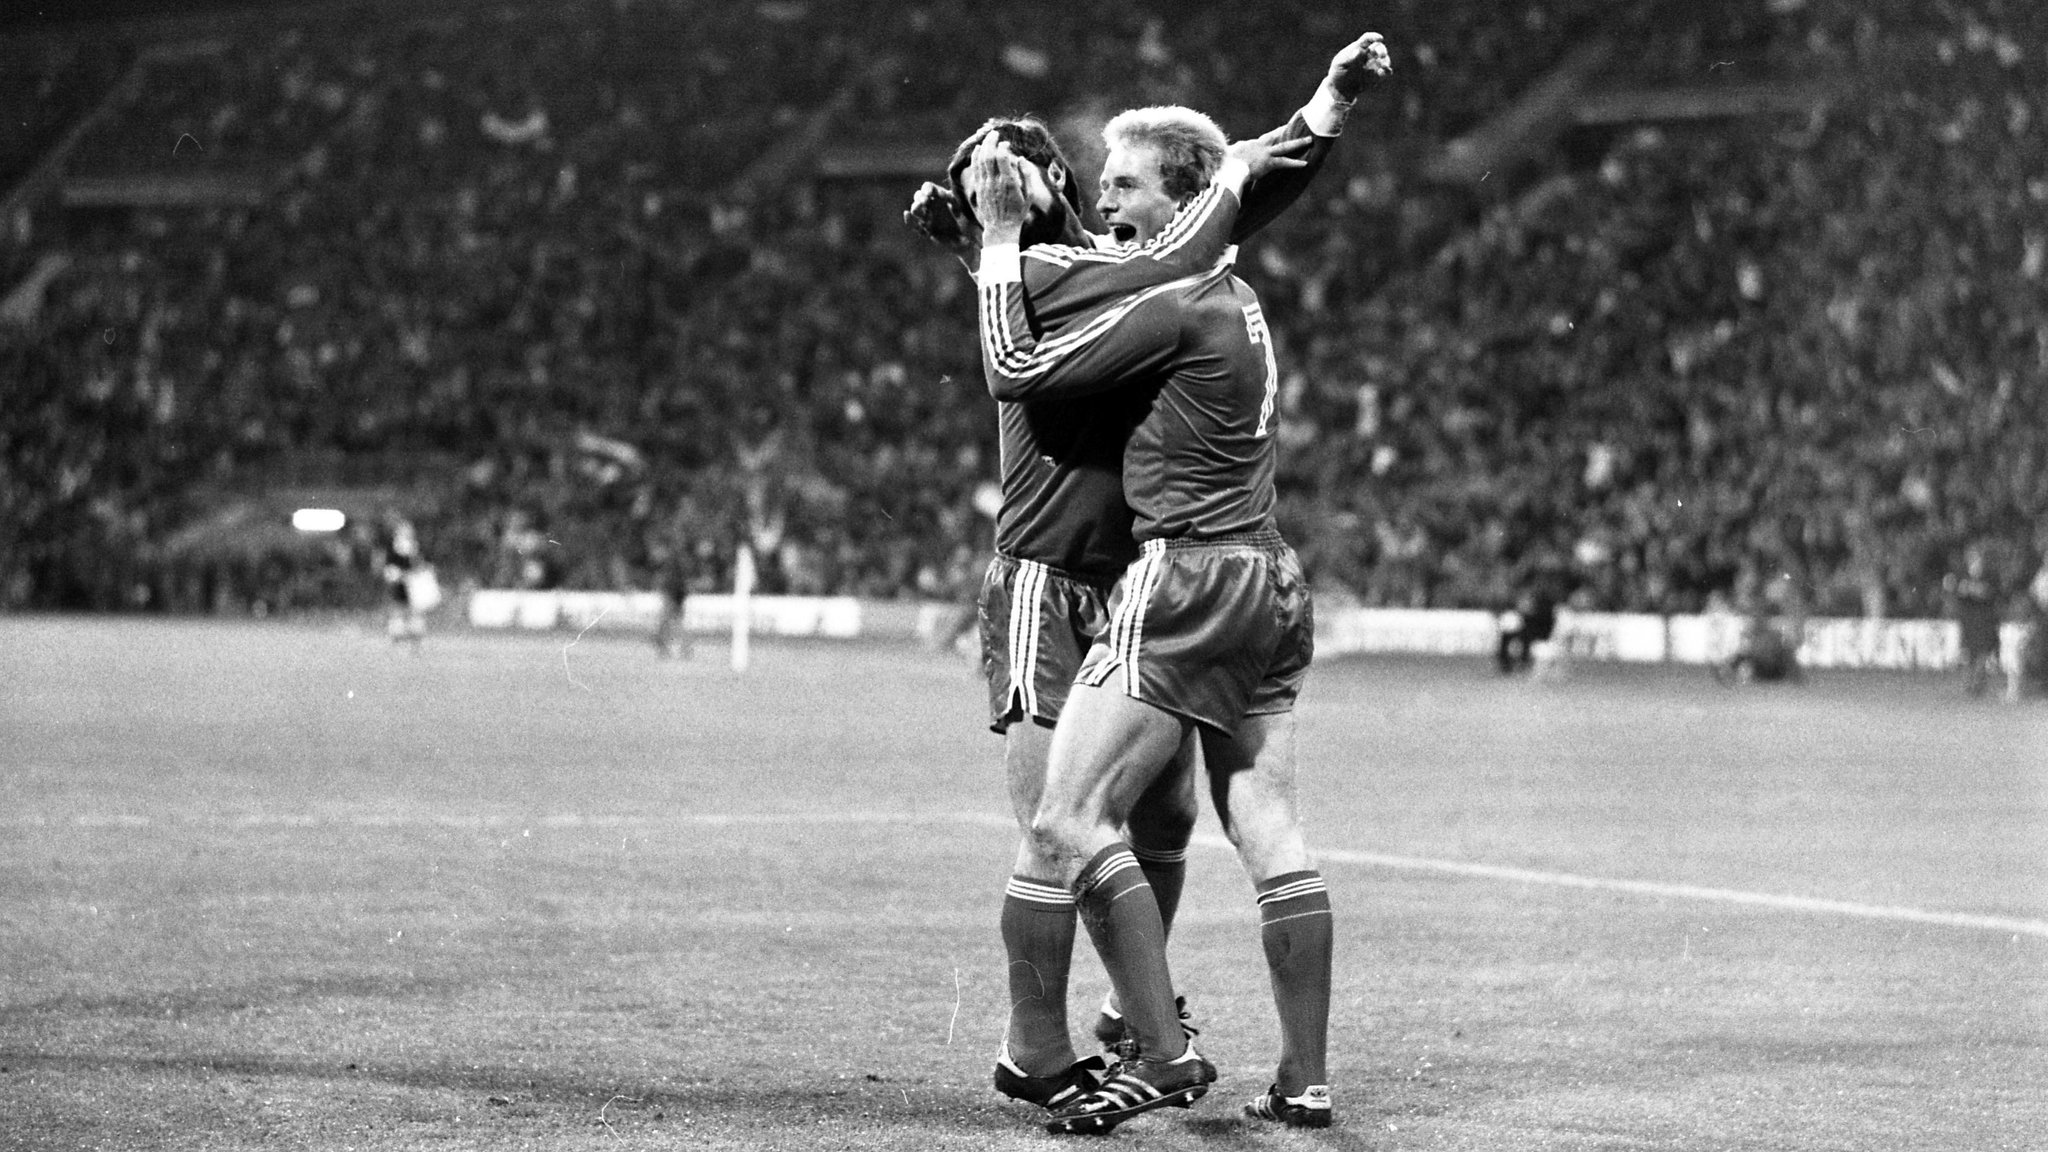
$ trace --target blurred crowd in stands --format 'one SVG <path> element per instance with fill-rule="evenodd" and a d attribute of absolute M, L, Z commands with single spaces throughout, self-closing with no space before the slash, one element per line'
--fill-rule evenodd
<path fill-rule="evenodd" d="M 252 551 L 236 533 L 191 531 L 238 496 L 343 483 L 322 461 L 406 461 L 378 480 L 419 527 L 425 553 L 455 585 L 648 589 L 679 563 L 699 589 L 722 587 L 742 541 L 761 557 L 763 590 L 889 598 L 969 595 L 989 542 L 995 419 L 980 383 L 969 276 L 899 224 L 914 178 L 816 175 L 823 151 L 947 146 L 991 112 L 1050 115 L 1087 166 L 1094 125 L 1123 105 L 1174 100 L 1210 109 L 1236 134 L 1277 124 L 1311 92 L 1329 53 L 1359 31 L 1339 5 L 1135 3 L 1099 20 L 1059 3 L 588 0 L 546 5 L 506 1 L 423 15 L 226 20 L 143 56 L 143 83 L 77 144 L 72 171 L 125 173 L 133 190 L 205 174 L 256 188 L 249 202 L 89 209 L 48 194 L 16 203 L 0 262 L 0 368 L 8 409 L 0 507 L 0 607 L 271 609 L 376 598 L 370 532 Z M 1402 0 L 1373 16 L 1395 50 L 1395 81 L 1361 106 L 1323 182 L 1241 257 L 1281 334 L 1283 519 L 1324 595 L 1379 606 L 1492 607 L 1540 579 L 1584 609 L 1687 613 L 1789 581 L 1815 615 L 1939 615 L 1943 577 L 1981 544 L 2006 588 L 2022 589 L 2048 547 L 2048 29 L 2033 0 L 1714 0 L 1613 13 L 1595 0 Z M 1467 187 L 1423 180 L 1426 158 L 1512 103 L 1572 50 L 1603 37 L 1620 46 L 1610 83 L 1708 85 L 1733 76 L 1836 76 L 1837 98 L 1794 113 L 1579 128 Z"/>

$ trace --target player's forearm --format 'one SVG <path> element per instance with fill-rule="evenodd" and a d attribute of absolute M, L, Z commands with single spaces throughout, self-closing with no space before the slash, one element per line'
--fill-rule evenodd
<path fill-rule="evenodd" d="M 984 326 L 980 365 L 991 397 L 1006 402 L 1033 402 L 1037 400 L 1072 400 L 1152 377 L 1165 370 L 1180 341 L 1178 304 L 1168 308 L 1157 296 L 1172 289 L 1158 289 L 1105 309 L 1063 336 L 1033 335 L 1020 324 L 1011 328 Z M 1005 315 L 1012 320 L 1023 320 L 1020 304 Z"/>
<path fill-rule="evenodd" d="M 1326 76 L 1309 102 L 1284 125 L 1286 139 L 1313 138 L 1305 157 L 1306 167 L 1277 170 L 1253 182 L 1244 192 L 1243 207 L 1232 235 L 1233 242 L 1242 242 L 1278 217 L 1300 197 L 1320 170 L 1339 137 L 1354 102 L 1342 99 Z"/>
<path fill-rule="evenodd" d="M 1003 402 L 1020 402 L 1067 398 L 1106 391 L 1156 368 L 1175 340 L 1171 326 L 1142 307 L 1147 294 L 1141 294 L 1096 311 L 1062 333 L 1034 330 L 1020 281 L 1001 279 L 1007 271 L 1004 253 L 984 265 L 985 280 L 979 294 L 980 339 L 985 383 L 992 397 Z"/>

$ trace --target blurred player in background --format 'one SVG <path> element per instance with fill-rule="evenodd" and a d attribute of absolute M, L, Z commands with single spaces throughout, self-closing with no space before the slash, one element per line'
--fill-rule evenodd
<path fill-rule="evenodd" d="M 660 616 L 652 639 L 657 654 L 661 659 L 678 660 L 688 659 L 694 650 L 686 625 L 686 613 L 691 573 L 688 550 L 680 542 L 661 542 L 650 550 L 657 592 L 661 600 Z"/>
<path fill-rule="evenodd" d="M 2001 671 L 2000 631 L 2001 617 L 1999 590 L 1991 576 L 1986 556 L 1981 546 L 1973 545 L 1965 551 L 1963 571 L 1949 574 L 1944 580 L 1944 591 L 1958 626 L 1961 658 L 1965 674 L 1965 691 L 1977 697 L 1985 692 L 1992 677 Z"/>
<path fill-rule="evenodd" d="M 2020 600 L 2017 637 L 2005 659 L 2007 702 L 2018 702 L 2031 693 L 2038 694 L 2048 690 L 2048 559 L 2044 559 Z"/>
<path fill-rule="evenodd" d="M 1050 736 L 1082 656 L 1104 632 L 1109 587 L 1137 553 L 1120 476 L 1125 438 L 1142 413 L 1127 395 L 1000 405 L 1002 481 L 996 517 L 996 549 L 979 600 L 984 670 L 990 687 L 992 727 L 1004 735 L 1009 795 L 1021 829 L 1027 829 L 1042 793 Z M 1066 984 L 1076 926 L 1074 896 L 1032 838 L 1024 836 L 1003 904 L 1002 930 L 1009 961 L 1012 1011 L 994 1078 L 1000 1092 L 1052 1108 L 1095 1084 L 1104 1066 L 1099 1058 L 1075 1061 L 1066 1014 Z M 997 118 L 986 123 L 955 150 L 947 187 L 926 183 L 915 195 L 905 222 L 956 252 L 972 249 L 978 223 L 962 192 L 961 175 L 977 145 L 994 134 L 1030 172 L 1029 215 L 1018 236 L 1023 244 L 1073 244 L 1117 267 L 1109 290 L 1172 278 L 1188 269 L 1082 228 L 1080 195 L 1072 167 L 1046 125 L 1032 118 Z M 1188 741 L 1173 772 L 1164 773 L 1131 808 L 1126 829 L 1134 857 L 1153 891 L 1164 931 L 1172 923 L 1184 879 L 1186 845 L 1195 820 L 1193 741 Z M 1328 148 L 1315 145 L 1304 172 L 1278 172 L 1248 190 L 1237 237 L 1273 218 L 1297 197 Z M 1095 1033 L 1107 1046 L 1126 1043 L 1124 1022 L 1107 1003 Z M 1304 141 L 1313 135 L 1299 115 L 1282 132 Z"/>
<path fill-rule="evenodd" d="M 424 637 L 426 612 L 438 605 L 440 597 L 437 577 L 422 555 L 415 528 L 407 518 L 394 515 L 388 520 L 387 537 L 380 550 L 380 571 L 387 590 L 387 632 L 394 643 L 410 643 L 416 651 Z"/>
<path fill-rule="evenodd" d="M 990 138 L 976 148 L 964 197 L 982 215 L 981 306 L 984 364 L 992 394 L 1012 405 L 1095 395 L 1134 397 L 1144 410 L 1124 447 L 1123 481 L 1141 551 L 1114 591 L 1109 632 L 1091 647 L 1053 735 L 1049 772 L 1030 838 L 1075 898 L 1124 1007 L 1136 1048 L 1098 1088 L 1054 1109 L 1053 1132 L 1106 1132 L 1138 1112 L 1195 1101 L 1217 1076 L 1181 1027 L 1165 955 L 1165 932 L 1147 880 L 1119 827 L 1190 737 L 1199 738 L 1219 813 L 1257 888 L 1284 1043 L 1278 1081 L 1245 1111 L 1295 1126 L 1326 1127 L 1331 1116 L 1324 1059 L 1331 973 L 1328 890 L 1308 859 L 1295 806 L 1292 705 L 1312 653 L 1312 612 L 1297 560 L 1272 527 L 1276 361 L 1257 300 L 1223 259 L 1247 175 L 1307 166 L 1284 155 L 1301 149 L 1296 124 L 1312 126 L 1315 153 L 1324 153 L 1368 77 L 1388 70 L 1385 47 L 1371 34 L 1340 51 L 1316 97 L 1293 124 L 1262 139 L 1229 146 L 1213 121 L 1184 108 L 1125 112 L 1104 129 L 1110 148 L 1098 206 L 1125 248 L 1166 253 L 1195 271 L 1181 278 L 1117 296 L 1098 248 L 1020 246 L 1033 172 Z"/>
<path fill-rule="evenodd" d="M 1716 676 L 1742 684 L 1757 682 L 1796 682 L 1803 678 L 1796 654 L 1804 641 L 1806 616 L 1805 599 L 1790 572 L 1765 579 L 1757 569 L 1751 568 L 1738 577 L 1734 604 L 1743 621 L 1735 650 L 1716 671 Z"/>
<path fill-rule="evenodd" d="M 1530 671 L 1535 661 L 1536 646 L 1550 640 L 1556 628 L 1556 601 L 1540 579 L 1521 591 L 1510 608 L 1502 612 L 1497 619 L 1499 634 L 1496 656 L 1497 669 L 1503 675 Z"/>

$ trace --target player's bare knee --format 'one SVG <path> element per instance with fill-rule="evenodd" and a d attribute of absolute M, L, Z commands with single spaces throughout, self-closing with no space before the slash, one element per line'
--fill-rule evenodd
<path fill-rule="evenodd" d="M 1046 860 L 1064 859 L 1077 855 L 1081 850 L 1087 824 L 1075 818 L 1074 814 L 1056 807 L 1042 805 L 1032 818 L 1025 836 L 1033 853 Z"/>

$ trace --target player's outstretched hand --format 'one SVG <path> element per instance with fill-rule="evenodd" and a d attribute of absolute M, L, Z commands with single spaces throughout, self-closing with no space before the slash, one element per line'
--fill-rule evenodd
<path fill-rule="evenodd" d="M 1310 147 L 1312 139 L 1306 135 L 1289 139 L 1285 138 L 1286 130 L 1284 126 L 1272 130 L 1261 136 L 1233 142 L 1228 147 L 1227 153 L 1230 158 L 1244 162 L 1250 169 L 1250 178 L 1255 180 L 1266 174 L 1281 169 L 1306 167 L 1307 161 L 1298 156 Z"/>
<path fill-rule="evenodd" d="M 982 244 L 1015 243 L 1020 239 L 1029 208 L 1020 166 L 1022 162 L 992 130 L 976 147 L 969 163 L 962 173 L 962 188 L 983 229 Z"/>
<path fill-rule="evenodd" d="M 903 214 L 904 223 L 941 247 L 957 251 L 973 247 L 976 241 L 974 224 L 961 209 L 951 191 L 928 180 L 914 193 L 910 208 Z"/>
<path fill-rule="evenodd" d="M 1343 48 L 1332 58 L 1326 78 L 1338 97 L 1345 100 L 1355 100 L 1371 83 L 1390 74 L 1392 70 L 1391 58 L 1381 33 L 1368 32 Z"/>

